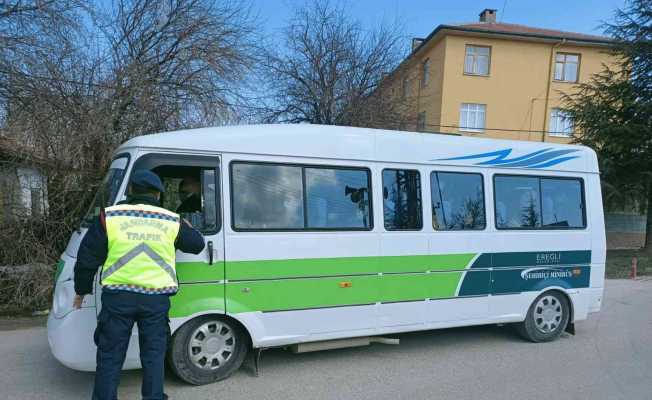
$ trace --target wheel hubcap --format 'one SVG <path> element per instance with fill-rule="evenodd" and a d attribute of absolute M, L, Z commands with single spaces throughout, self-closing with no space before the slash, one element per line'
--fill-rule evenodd
<path fill-rule="evenodd" d="M 553 332 L 560 326 L 563 316 L 563 311 L 561 303 L 553 296 L 543 296 L 537 303 L 533 313 L 535 324 L 539 331 L 546 334 Z"/>
<path fill-rule="evenodd" d="M 233 330 L 230 326 L 220 321 L 208 321 L 198 327 L 191 336 L 188 348 L 191 360 L 195 366 L 202 369 L 213 370 L 217 369 L 224 365 L 232 356 L 236 342 Z"/>

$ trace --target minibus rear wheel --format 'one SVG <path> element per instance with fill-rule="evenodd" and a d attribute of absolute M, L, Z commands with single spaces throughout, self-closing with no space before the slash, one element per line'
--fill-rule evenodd
<path fill-rule="evenodd" d="M 555 290 L 545 292 L 538 296 L 533 302 L 529 309 L 525 320 L 521 323 L 517 325 L 517 330 L 522 337 L 533 342 L 547 342 L 557 339 L 565 329 L 568 323 L 570 316 L 570 309 L 567 297 L 560 292 Z"/>
<path fill-rule="evenodd" d="M 167 357 L 170 367 L 179 378 L 193 385 L 202 385 L 222 380 L 234 373 L 242 364 L 248 351 L 249 345 L 248 337 L 240 325 L 227 318 L 211 315 L 196 318 L 188 322 L 178 329 L 172 337 Z"/>

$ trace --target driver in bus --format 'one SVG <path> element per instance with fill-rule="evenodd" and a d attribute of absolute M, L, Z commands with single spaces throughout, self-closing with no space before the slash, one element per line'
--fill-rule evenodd
<path fill-rule="evenodd" d="M 193 177 L 186 177 L 180 182 L 178 191 L 181 203 L 177 209 L 176 212 L 180 214 L 185 213 L 201 212 L 202 207 L 201 202 L 201 186 L 199 180 Z"/>
<path fill-rule="evenodd" d="M 74 270 L 74 284 L 76 295 L 72 307 L 80 309 L 84 296 L 92 293 L 94 276 L 101 265 L 102 305 L 93 339 L 97 347 L 97 362 L 93 400 L 116 399 L 121 370 L 125 359 L 134 322 L 138 325 L 140 352 L 142 367 L 142 398 L 159 400 L 168 398 L 164 393 L 164 363 L 169 333 L 168 313 L 170 306 L 169 296 L 174 295 L 178 289 L 175 265 L 175 254 L 177 249 L 183 252 L 197 254 L 201 252 L 205 245 L 203 236 L 177 214 L 160 207 L 160 195 L 165 191 L 159 176 L 148 170 L 136 170 L 132 175 L 130 182 L 130 192 L 126 201 L 100 211 L 80 245 Z"/>

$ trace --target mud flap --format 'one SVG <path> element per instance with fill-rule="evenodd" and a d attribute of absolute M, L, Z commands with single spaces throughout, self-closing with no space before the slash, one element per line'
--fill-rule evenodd
<path fill-rule="evenodd" d="M 572 335 L 575 335 L 575 326 L 573 322 L 568 322 L 566 327 L 565 332 L 566 332 Z"/>

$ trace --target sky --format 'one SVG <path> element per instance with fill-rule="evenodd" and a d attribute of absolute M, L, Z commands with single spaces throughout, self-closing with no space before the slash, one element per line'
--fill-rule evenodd
<path fill-rule="evenodd" d="M 407 39 L 413 37 L 425 37 L 438 25 L 474 22 L 478 21 L 478 14 L 485 8 L 498 9 L 497 18 L 499 22 L 522 24 L 535 27 L 554 29 L 591 34 L 602 34 L 601 23 L 611 19 L 616 8 L 622 8 L 625 0 L 442 0 L 340 0 L 352 17 L 357 19 L 369 28 L 384 21 L 392 22 L 397 20 L 404 29 Z M 298 5 L 310 2 L 310 0 L 253 0 L 254 9 L 259 15 L 266 34 L 277 35 L 280 29 L 292 15 L 292 10 Z"/>

